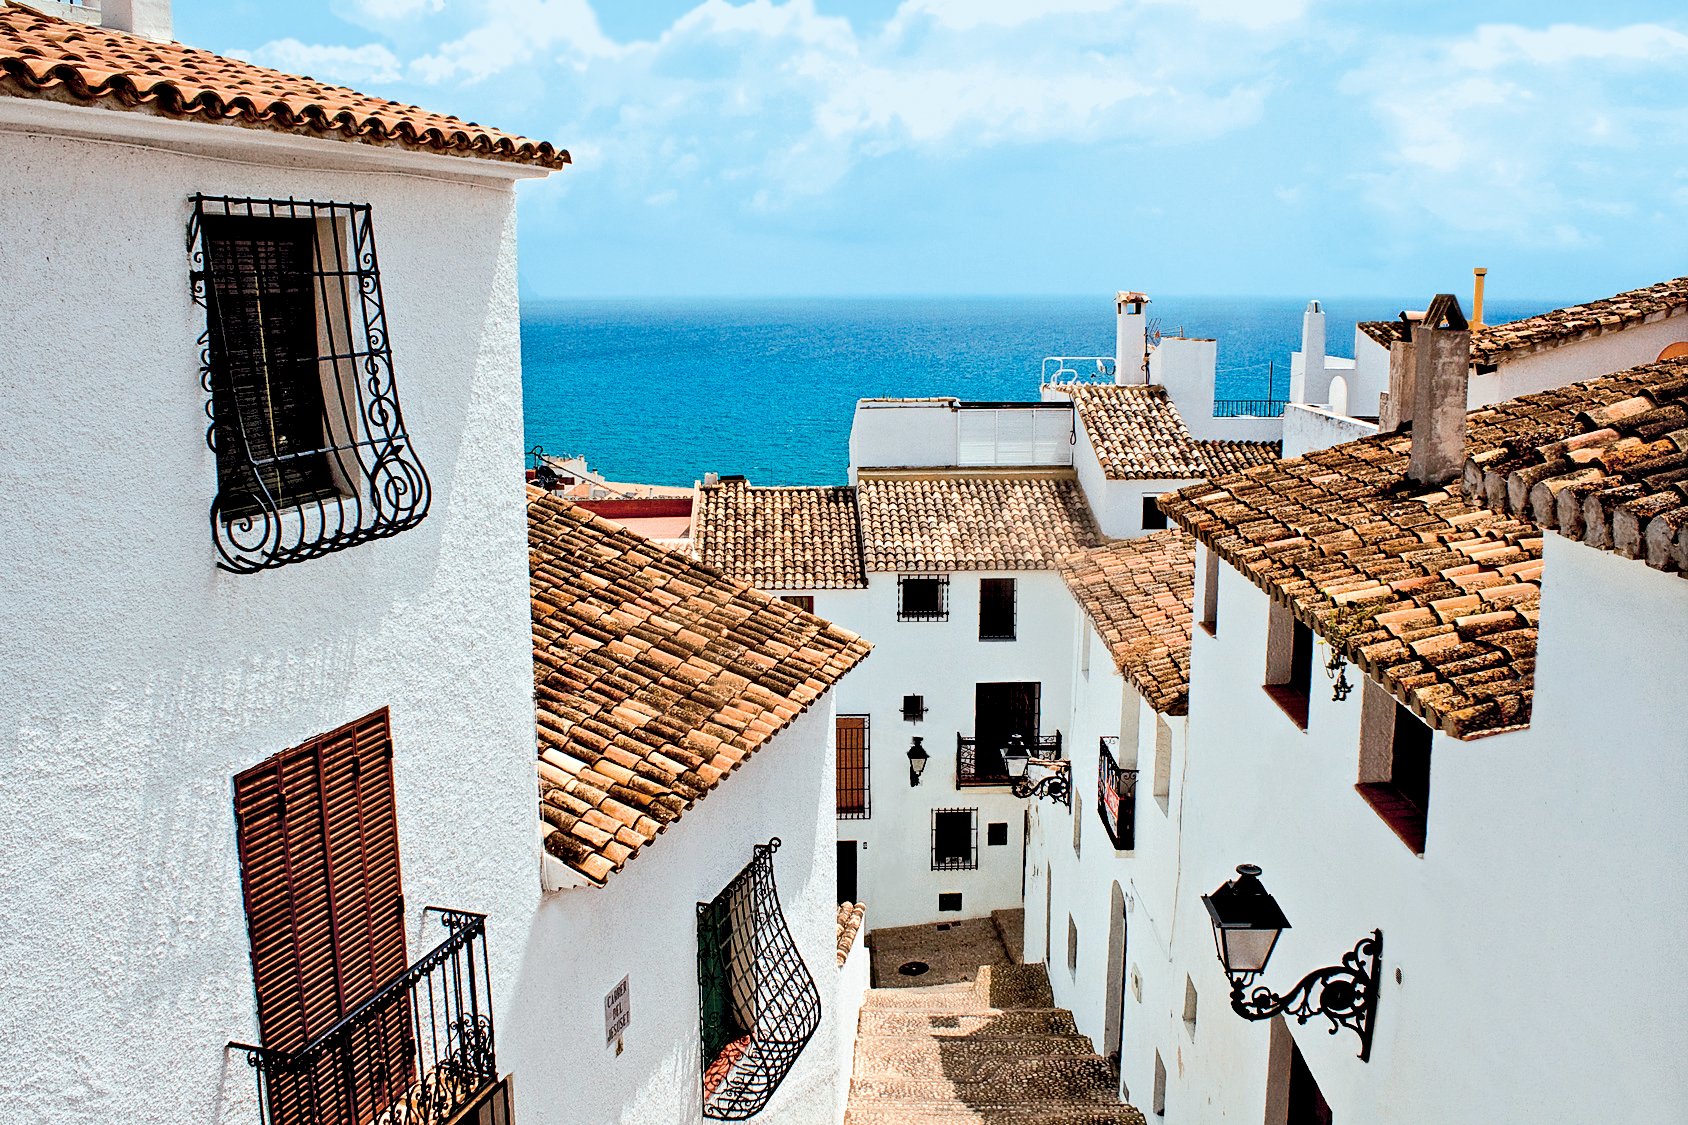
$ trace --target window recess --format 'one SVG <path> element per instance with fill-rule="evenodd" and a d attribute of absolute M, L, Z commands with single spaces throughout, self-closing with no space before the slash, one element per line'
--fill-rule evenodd
<path fill-rule="evenodd" d="M 1142 496 L 1141 528 L 1146 531 L 1162 530 L 1168 528 L 1168 521 L 1164 512 L 1158 506 L 1158 495 L 1151 494 Z"/>
<path fill-rule="evenodd" d="M 898 578 L 899 592 L 898 621 L 948 621 L 948 577 L 944 575 L 934 576 L 913 576 L 905 575 Z"/>
<path fill-rule="evenodd" d="M 904 695 L 902 699 L 902 717 L 905 721 L 916 722 L 923 720 L 927 709 L 922 695 Z"/>
<path fill-rule="evenodd" d="M 1360 774 L 1356 789 L 1378 815 L 1415 854 L 1424 853 L 1431 777 L 1431 728 L 1393 698 L 1385 689 L 1369 677 L 1363 682 Z"/>
<path fill-rule="evenodd" d="M 978 809 L 937 809 L 932 812 L 932 849 L 931 870 L 970 870 L 978 868 Z"/>
<path fill-rule="evenodd" d="M 1308 725 L 1313 641 L 1312 629 L 1295 618 L 1289 607 L 1273 603 L 1269 609 L 1265 690 L 1300 729 L 1306 730 Z"/>
<path fill-rule="evenodd" d="M 201 342 L 201 382 L 209 397 L 207 441 L 215 456 L 217 487 L 209 518 L 219 566 L 242 574 L 285 565 L 407 530 L 426 517 L 432 485 L 406 433 L 397 394 L 369 205 L 195 196 L 188 234 L 193 299 L 207 311 Z"/>
<path fill-rule="evenodd" d="M 1013 641 L 1016 637 L 1016 581 L 1011 578 L 986 578 L 980 580 L 979 640 L 984 641 Z"/>

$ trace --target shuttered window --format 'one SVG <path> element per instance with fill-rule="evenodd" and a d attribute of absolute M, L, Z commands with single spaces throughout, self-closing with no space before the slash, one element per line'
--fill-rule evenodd
<path fill-rule="evenodd" d="M 870 815 L 869 717 L 865 716 L 838 715 L 835 722 L 836 762 L 836 814 L 839 819 L 867 819 Z"/>
<path fill-rule="evenodd" d="M 319 1037 L 407 968 L 388 712 L 383 710 L 279 754 L 237 776 L 234 783 L 238 841 L 262 1045 L 293 1053 Z M 360 1030 L 353 1049 L 360 1122 L 412 1084 L 408 1008 L 401 1003 L 373 1027 Z M 280 1082 L 271 1089 L 277 1123 L 312 1120 L 304 1106 L 292 1104 L 308 1086 L 301 1075 L 297 1083 Z"/>

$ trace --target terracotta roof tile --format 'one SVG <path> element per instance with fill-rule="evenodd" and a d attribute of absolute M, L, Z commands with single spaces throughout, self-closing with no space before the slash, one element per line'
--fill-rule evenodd
<path fill-rule="evenodd" d="M 1658 375 L 1637 394 L 1610 405 L 1582 411 L 1567 420 L 1555 415 L 1516 433 L 1485 444 L 1468 443 L 1462 490 L 1468 503 L 1503 512 L 1586 543 L 1688 578 L 1688 360 L 1675 360 L 1640 369 Z"/>
<path fill-rule="evenodd" d="M 1180 530 L 1168 530 L 1139 538 L 1119 541 L 1068 556 L 1058 567 L 1065 583 L 1110 650 L 1115 665 L 1156 711 L 1168 715 L 1186 715 L 1188 706 L 1194 554 L 1194 539 Z"/>
<path fill-rule="evenodd" d="M 838 905 L 836 955 L 838 967 L 843 967 L 863 922 L 865 911 L 865 904 L 844 902 Z"/>
<path fill-rule="evenodd" d="M 695 516 L 694 551 L 704 563 L 764 590 L 800 590 L 858 588 L 866 585 L 856 493 L 851 487 L 753 487 L 743 481 L 723 481 L 716 486 L 700 488 Z"/>
<path fill-rule="evenodd" d="M 208 122 L 237 124 L 291 134 L 388 145 L 433 152 L 559 168 L 570 162 L 569 154 L 550 145 L 450 117 L 185 46 L 60 19 L 8 1 L 0 6 L 0 95 L 38 98 Z"/>
<path fill-rule="evenodd" d="M 600 885 L 821 696 L 868 653 L 870 646 L 857 636 L 561 500 L 530 495 L 528 514 L 540 810 L 548 852 Z"/>
<path fill-rule="evenodd" d="M 1011 474 L 972 473 L 951 475 L 860 475 L 858 491 L 865 565 L 869 572 L 913 573 L 976 570 L 1052 570 L 1062 556 L 1103 541 L 1075 477 L 1070 471 L 1054 470 L 1043 472 L 1019 470 Z"/>
<path fill-rule="evenodd" d="M 1638 324 L 1688 314 L 1688 275 L 1587 303 L 1559 309 L 1506 324 L 1487 325 L 1473 333 L 1471 349 L 1472 363 L 1493 364 L 1513 353 L 1537 351 Z"/>
<path fill-rule="evenodd" d="M 1075 384 L 1056 388 L 1071 396 L 1106 476 L 1111 480 L 1203 478 L 1275 460 L 1281 452 L 1281 442 L 1194 440 L 1165 387 L 1157 384 L 1139 385 Z"/>
<path fill-rule="evenodd" d="M 1532 696 L 1542 538 L 1535 520 L 1467 506 L 1456 484 L 1444 489 L 1419 489 L 1404 478 L 1411 435 L 1397 432 L 1351 442 L 1182 489 L 1161 502 L 1168 515 L 1334 644 L 1428 722 L 1461 739 L 1527 724 Z M 1663 395 L 1681 380 L 1681 364 L 1656 365 L 1495 404 L 1468 413 L 1467 447 L 1476 450 L 1528 446 L 1577 430 L 1579 415 L 1598 425 L 1629 400 Z"/>
<path fill-rule="evenodd" d="M 1386 349 L 1390 349 L 1395 341 L 1405 339 L 1402 321 L 1395 321 L 1379 321 L 1361 322 L 1356 326 L 1372 340 Z"/>

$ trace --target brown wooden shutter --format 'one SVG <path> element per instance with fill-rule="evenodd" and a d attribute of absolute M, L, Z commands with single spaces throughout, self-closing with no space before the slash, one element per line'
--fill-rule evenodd
<path fill-rule="evenodd" d="M 405 970 L 407 963 L 388 712 L 383 710 L 275 756 L 235 777 L 235 807 L 261 1038 L 265 1047 L 294 1052 L 316 1039 Z M 351 1040 L 352 1089 L 339 1088 L 334 1099 L 349 1111 L 336 1119 L 365 1121 L 412 1082 L 408 1003 L 400 1002 Z M 304 1120 L 307 1075 L 271 1085 L 278 1121 Z M 333 1084 L 333 1068 L 326 1059 L 315 1078 L 319 1103 L 323 1084 Z"/>
<path fill-rule="evenodd" d="M 835 720 L 836 770 L 835 806 L 837 815 L 848 818 L 865 818 L 869 811 L 868 760 L 868 717 L 838 715 Z"/>

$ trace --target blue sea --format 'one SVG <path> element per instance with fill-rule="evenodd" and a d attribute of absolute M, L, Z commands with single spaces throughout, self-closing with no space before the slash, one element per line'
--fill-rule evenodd
<path fill-rule="evenodd" d="M 524 302 L 522 326 L 526 443 L 557 455 L 584 454 L 593 468 L 613 480 L 687 486 L 707 471 L 744 474 L 755 484 L 832 484 L 846 480 L 848 435 L 857 398 L 947 395 L 985 401 L 1036 401 L 1043 357 L 1113 355 L 1115 322 L 1110 293 L 1080 298 L 930 298 Z M 1290 353 L 1299 349 L 1302 301 L 1291 298 L 1156 298 L 1148 308 L 1163 334 L 1217 338 L 1221 398 L 1259 398 L 1287 391 Z M 1423 307 L 1420 299 L 1326 300 L 1328 351 L 1351 357 L 1355 320 L 1392 318 L 1403 307 Z M 1485 318 L 1495 324 L 1555 307 L 1543 304 L 1489 306 Z"/>

